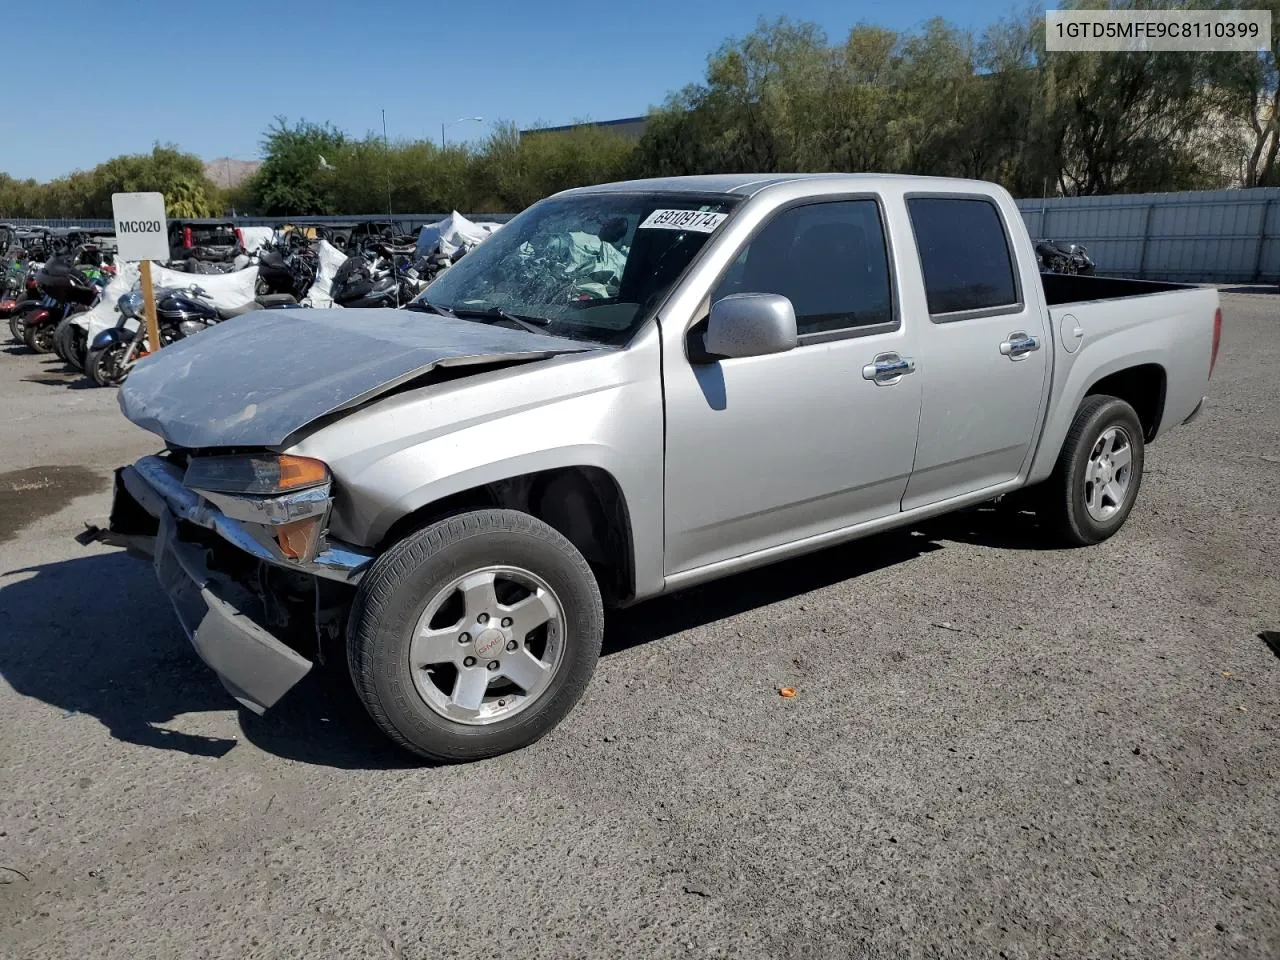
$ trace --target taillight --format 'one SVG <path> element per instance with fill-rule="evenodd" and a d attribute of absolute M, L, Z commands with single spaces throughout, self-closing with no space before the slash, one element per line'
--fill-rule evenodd
<path fill-rule="evenodd" d="M 1212 342 L 1211 360 L 1209 370 L 1209 376 L 1211 379 L 1220 348 L 1222 325 L 1222 312 L 1220 307 L 1215 311 Z"/>
<path fill-rule="evenodd" d="M 192 229 L 189 227 L 184 227 L 183 232 L 183 245 L 184 249 L 192 249 L 194 246 Z"/>
<path fill-rule="evenodd" d="M 237 227 L 234 231 L 238 246 L 244 247 L 244 241 L 243 234 L 241 229 Z"/>

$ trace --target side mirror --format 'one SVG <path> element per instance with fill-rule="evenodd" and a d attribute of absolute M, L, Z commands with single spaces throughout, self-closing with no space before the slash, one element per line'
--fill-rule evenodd
<path fill-rule="evenodd" d="M 785 352 L 795 348 L 798 342 L 797 324 L 793 306 L 788 298 L 777 294 L 743 293 L 726 296 L 713 304 L 708 318 L 703 347 L 710 358 L 743 358 Z"/>

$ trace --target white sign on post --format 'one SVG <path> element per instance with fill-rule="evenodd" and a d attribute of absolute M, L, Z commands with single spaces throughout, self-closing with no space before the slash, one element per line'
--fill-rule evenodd
<path fill-rule="evenodd" d="M 118 246 L 117 259 L 130 262 L 153 260 L 167 261 L 170 255 L 164 196 L 158 192 L 142 193 L 116 193 L 112 195 L 113 216 Z"/>

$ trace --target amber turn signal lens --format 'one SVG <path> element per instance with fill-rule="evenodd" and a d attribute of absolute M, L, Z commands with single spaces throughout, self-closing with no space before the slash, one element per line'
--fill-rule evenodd
<path fill-rule="evenodd" d="M 276 541 L 284 555 L 295 560 L 309 560 L 313 558 L 318 542 L 321 529 L 321 518 L 317 516 L 284 524 L 275 528 Z"/>
<path fill-rule="evenodd" d="M 289 455 L 282 455 L 277 458 L 279 469 L 278 489 L 285 490 L 321 484 L 328 480 L 328 471 L 325 463 L 313 459 Z"/>

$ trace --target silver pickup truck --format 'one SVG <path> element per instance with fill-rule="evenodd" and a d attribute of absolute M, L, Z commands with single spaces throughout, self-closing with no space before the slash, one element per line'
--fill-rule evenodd
<path fill-rule="evenodd" d="M 268 311 L 230 321 L 142 361 L 119 393 L 124 415 L 164 439 L 165 450 L 119 470 L 107 540 L 147 551 L 194 647 L 241 703 L 257 712 L 273 706 L 318 660 L 346 658 L 358 697 L 392 740 L 434 761 L 474 760 L 530 744 L 560 722 L 584 692 L 600 652 L 605 604 L 622 605 L 1026 489 L 1046 535 L 1077 546 L 1101 542 L 1121 528 L 1139 493 L 1145 445 L 1199 413 L 1217 353 L 1222 318 L 1215 289 L 1097 277 L 1043 275 L 1015 204 L 1002 188 L 978 181 L 866 175 L 733 176 L 627 182 L 570 190 L 535 204 L 433 282 L 407 310 Z"/>

